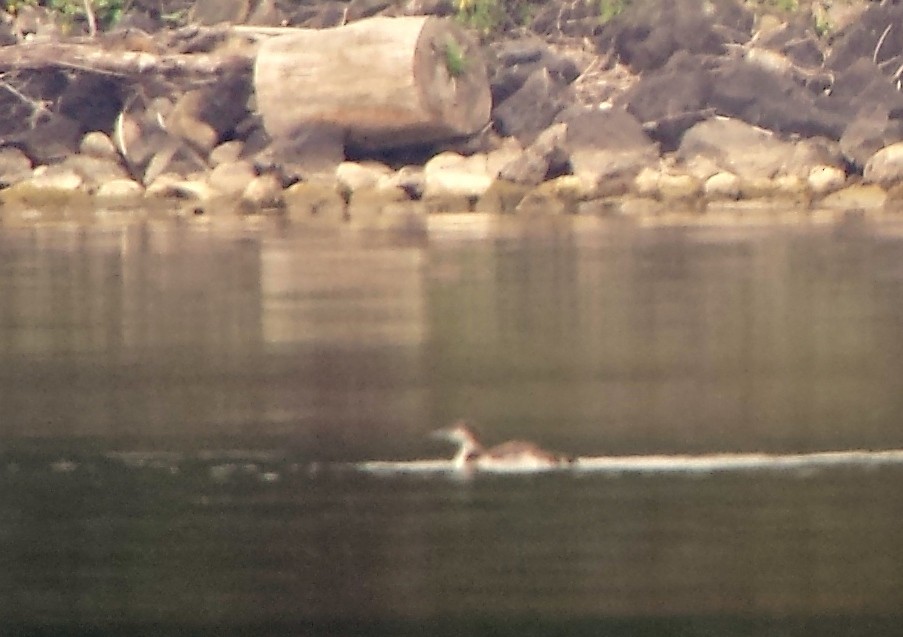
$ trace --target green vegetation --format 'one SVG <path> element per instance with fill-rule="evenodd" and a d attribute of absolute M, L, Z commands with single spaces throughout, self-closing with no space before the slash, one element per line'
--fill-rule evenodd
<path fill-rule="evenodd" d="M 830 36 L 834 29 L 834 26 L 827 11 L 820 5 L 816 5 L 814 4 L 812 8 L 813 20 L 813 27 L 819 38 Z"/>
<path fill-rule="evenodd" d="M 457 0 L 457 20 L 465 26 L 478 32 L 483 36 L 502 33 L 510 29 L 524 26 L 530 23 L 540 8 L 545 5 L 543 0 Z"/>
<path fill-rule="evenodd" d="M 106 28 L 116 23 L 122 16 L 128 0 L 90 0 L 90 5 L 99 26 Z M 49 7 L 72 19 L 86 17 L 84 2 L 76 0 L 46 0 Z"/>
<path fill-rule="evenodd" d="M 507 17 L 503 0 L 458 0 L 458 7 L 456 17 L 460 23 L 485 35 L 496 31 L 504 23 Z"/>
<path fill-rule="evenodd" d="M 3 6 L 7 11 L 14 12 L 25 6 L 42 6 L 58 13 L 70 22 L 75 20 L 86 19 L 87 15 L 84 0 L 4 0 Z M 131 0 L 89 0 L 90 7 L 99 26 L 105 28 L 114 24 L 118 21 L 129 4 Z"/>
<path fill-rule="evenodd" d="M 444 51 L 446 68 L 449 74 L 453 78 L 461 77 L 465 72 L 467 68 L 467 61 L 465 53 L 460 44 L 455 40 L 449 37 L 445 43 Z"/>
<path fill-rule="evenodd" d="M 794 12 L 799 9 L 799 4 L 798 0 L 769 0 L 768 3 L 775 9 L 788 13 Z"/>
<path fill-rule="evenodd" d="M 601 24 L 606 24 L 626 9 L 629 4 L 630 0 L 599 0 L 599 16 Z"/>
<path fill-rule="evenodd" d="M 457 0 L 456 18 L 461 24 L 486 36 L 529 24 L 543 4 L 542 0 Z M 593 7 L 597 7 L 599 20 L 603 25 L 620 14 L 631 4 L 632 0 L 587 0 Z M 790 1 L 788 0 L 770 0 L 774 1 Z"/>

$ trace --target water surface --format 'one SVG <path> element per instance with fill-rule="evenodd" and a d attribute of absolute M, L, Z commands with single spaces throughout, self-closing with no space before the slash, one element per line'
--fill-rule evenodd
<path fill-rule="evenodd" d="M 756 466 L 714 471 L 682 470 L 678 456 L 705 454 L 795 454 L 903 448 L 903 393 L 903 224 L 852 217 L 833 224 L 640 227 L 624 220 L 578 219 L 526 224 L 475 217 L 472 224 L 438 220 L 429 236 L 345 231 L 260 222 L 225 227 L 166 222 L 4 229 L 0 237 L 0 624 L 11 634 L 383 634 L 874 635 L 898 625 L 903 594 L 901 463 L 852 462 L 826 466 Z M 473 419 L 490 442 L 520 436 L 578 456 L 663 455 L 677 462 L 666 471 L 564 472 L 536 475 L 369 474 L 348 468 L 363 460 L 411 460 L 451 455 L 426 433 L 462 415 Z"/>

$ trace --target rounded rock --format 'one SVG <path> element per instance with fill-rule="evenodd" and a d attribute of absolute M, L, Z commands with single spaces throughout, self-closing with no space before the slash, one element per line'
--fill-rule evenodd
<path fill-rule="evenodd" d="M 633 181 L 633 191 L 636 196 L 644 198 L 653 198 L 658 196 L 659 192 L 659 185 L 661 174 L 659 170 L 648 167 L 644 167 L 636 176 Z"/>
<path fill-rule="evenodd" d="M 444 152 L 430 159 L 424 166 L 424 176 L 425 182 L 424 197 L 429 199 L 470 198 L 477 199 L 486 192 L 494 181 L 493 177 L 489 172 L 486 156 L 479 154 L 468 157 L 464 157 L 456 153 Z"/>
<path fill-rule="evenodd" d="M 237 140 L 231 140 L 218 145 L 209 153 L 209 160 L 212 166 L 217 166 L 224 163 L 229 163 L 238 161 L 244 150 L 244 142 Z"/>
<path fill-rule="evenodd" d="M 676 175 L 672 174 L 664 174 L 660 176 L 658 183 L 659 193 L 662 200 L 666 201 L 670 201 L 694 199 L 699 196 L 701 189 L 701 185 L 699 181 L 691 175 L 681 174 Z"/>
<path fill-rule="evenodd" d="M 807 190 L 807 182 L 803 179 L 795 175 L 781 175 L 774 179 L 775 193 L 777 196 L 788 197 L 786 196 L 795 197 L 805 194 Z"/>
<path fill-rule="evenodd" d="M 71 169 L 66 169 L 50 171 L 38 169 L 34 173 L 31 179 L 24 182 L 33 189 L 38 189 L 47 191 L 70 192 L 75 192 L 80 190 L 84 184 L 84 179 L 75 171 Z"/>
<path fill-rule="evenodd" d="M 865 183 L 878 184 L 885 187 L 899 183 L 903 180 L 903 142 L 898 142 L 885 147 L 877 151 L 866 163 L 863 173 L 863 179 Z"/>
<path fill-rule="evenodd" d="M 377 162 L 370 162 L 362 163 L 346 161 L 341 163 L 336 167 L 335 174 L 336 184 L 339 191 L 347 197 L 360 190 L 371 189 L 392 174 L 392 170 L 386 166 Z"/>
<path fill-rule="evenodd" d="M 346 204 L 337 192 L 332 184 L 316 182 L 302 181 L 289 186 L 282 194 L 289 217 L 296 220 L 308 220 L 325 221 L 329 223 L 337 223 L 344 220 Z"/>
<path fill-rule="evenodd" d="M 253 179 L 244 190 L 241 197 L 241 204 L 244 209 L 251 211 L 262 209 L 280 208 L 284 206 L 283 190 L 281 181 L 274 174 L 264 174 Z"/>
<path fill-rule="evenodd" d="M 823 208 L 846 210 L 855 209 L 871 210 L 883 208 L 887 202 L 888 196 L 884 189 L 875 184 L 855 184 L 829 194 L 820 201 L 819 205 Z"/>
<path fill-rule="evenodd" d="M 235 196 L 240 195 L 257 176 L 253 166 L 247 161 L 221 162 L 210 172 L 207 178 L 208 184 L 216 191 L 226 195 Z"/>
<path fill-rule="evenodd" d="M 79 151 L 81 154 L 97 158 L 112 160 L 118 162 L 120 161 L 120 154 L 109 136 L 100 131 L 92 131 L 87 133 L 83 136 L 79 146 Z"/>
<path fill-rule="evenodd" d="M 103 183 L 99 186 L 95 194 L 96 199 L 107 201 L 113 200 L 119 202 L 137 201 L 142 198 L 144 192 L 144 188 L 134 180 L 128 179 L 114 179 Z"/>
<path fill-rule="evenodd" d="M 733 173 L 727 172 L 718 172 L 706 179 L 703 186 L 703 191 L 707 199 L 713 200 L 718 199 L 739 199 L 741 192 L 741 186 L 739 177 Z"/>
<path fill-rule="evenodd" d="M 846 172 L 839 168 L 834 166 L 816 166 L 811 169 L 807 179 L 808 185 L 814 195 L 819 196 L 823 196 L 838 190 L 844 186 L 846 181 Z"/>
<path fill-rule="evenodd" d="M 72 170 L 57 168 L 48 171 L 46 167 L 40 167 L 33 172 L 32 176 L 9 187 L 0 191 L 0 199 L 5 203 L 22 203 L 36 207 L 52 207 L 70 204 L 87 198 L 86 187 L 82 178 Z"/>
<path fill-rule="evenodd" d="M 151 198 L 166 198 L 199 201 L 206 201 L 215 197 L 215 192 L 205 181 L 183 179 L 178 176 L 167 173 L 155 179 L 146 189 L 145 196 Z"/>
<path fill-rule="evenodd" d="M 6 185 L 26 179 L 30 176 L 33 166 L 31 161 L 25 153 L 19 149 L 11 146 L 0 148 L 0 182 Z"/>
<path fill-rule="evenodd" d="M 94 155 L 80 154 L 68 156 L 59 166 L 73 171 L 81 177 L 85 183 L 95 186 L 114 179 L 122 179 L 130 177 L 128 172 L 120 162 L 119 157 L 102 157 Z"/>

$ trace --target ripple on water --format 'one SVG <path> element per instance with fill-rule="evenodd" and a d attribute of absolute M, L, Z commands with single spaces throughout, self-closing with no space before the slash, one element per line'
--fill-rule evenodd
<path fill-rule="evenodd" d="M 96 477 L 123 471 L 138 475 L 142 474 L 164 476 L 169 479 L 201 480 L 217 485 L 245 483 L 276 484 L 288 478 L 308 480 L 329 479 L 351 474 L 386 477 L 399 476 L 472 476 L 482 474 L 518 476 L 543 474 L 598 475 L 647 474 L 697 475 L 750 472 L 787 473 L 798 474 L 835 468 L 868 469 L 892 465 L 903 466 L 903 449 L 869 450 L 850 450 L 794 454 L 730 453 L 691 455 L 644 455 L 577 457 L 572 463 L 558 466 L 528 465 L 499 463 L 461 470 L 450 459 L 425 459 L 405 461 L 377 460 L 349 463 L 301 462 L 285 453 L 273 450 L 245 452 L 234 450 L 207 450 L 193 454 L 177 452 L 111 452 L 97 458 L 79 457 L 63 457 L 44 459 L 7 457 L 1 466 L 7 479 L 22 479 L 41 473 L 62 478 Z"/>

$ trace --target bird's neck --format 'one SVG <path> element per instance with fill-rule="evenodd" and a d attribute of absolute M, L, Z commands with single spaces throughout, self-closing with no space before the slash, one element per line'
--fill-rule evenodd
<path fill-rule="evenodd" d="M 460 442 L 460 446 L 453 460 L 456 467 L 464 467 L 468 461 L 483 453 L 483 448 L 475 439 L 466 439 Z"/>

